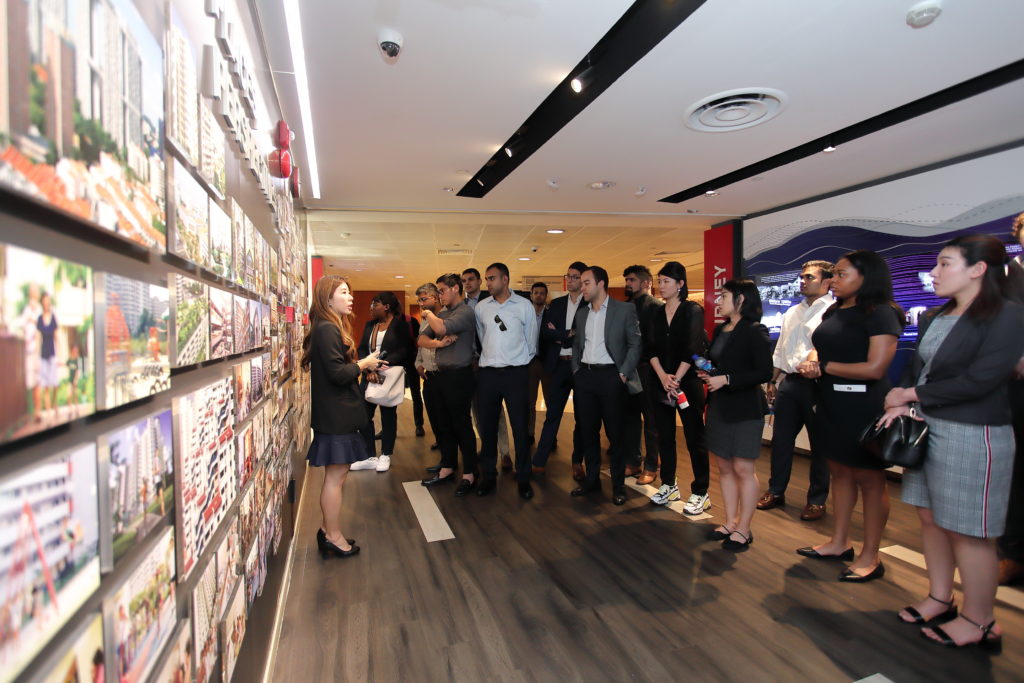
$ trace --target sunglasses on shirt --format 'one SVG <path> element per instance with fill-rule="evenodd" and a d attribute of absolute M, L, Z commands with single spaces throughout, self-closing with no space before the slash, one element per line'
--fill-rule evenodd
<path fill-rule="evenodd" d="M 506 327 L 505 323 L 501 320 L 500 316 L 496 314 L 494 318 L 494 322 L 498 323 L 500 331 L 507 331 L 508 328 Z"/>

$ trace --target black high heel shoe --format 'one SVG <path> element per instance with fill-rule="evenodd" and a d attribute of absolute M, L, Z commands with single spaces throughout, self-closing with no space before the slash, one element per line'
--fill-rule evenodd
<path fill-rule="evenodd" d="M 943 601 L 930 594 L 927 597 L 935 602 L 946 606 L 947 609 L 942 613 L 935 616 L 930 619 L 926 619 L 917 609 L 912 606 L 907 606 L 902 610 L 911 616 L 912 620 L 908 621 L 897 613 L 897 617 L 902 623 L 913 624 L 941 623 L 950 621 L 954 619 L 958 616 L 958 610 L 951 597 L 950 601 Z"/>
<path fill-rule="evenodd" d="M 992 628 L 997 624 L 994 620 L 984 626 L 961 614 L 960 617 L 977 628 L 983 633 L 980 640 L 959 645 L 939 626 L 929 626 L 924 628 L 930 629 L 940 639 L 936 640 L 926 634 L 923 628 L 920 635 L 928 640 L 947 647 L 958 648 L 977 647 L 993 654 L 1001 654 L 1002 640 L 1001 634 L 992 634 Z"/>
<path fill-rule="evenodd" d="M 326 535 L 323 529 L 318 529 L 316 539 L 317 537 L 317 542 L 318 548 L 321 554 L 323 554 L 325 550 L 325 543 L 327 543 Z M 354 546 L 356 542 L 355 539 L 346 539 L 350 545 Z"/>

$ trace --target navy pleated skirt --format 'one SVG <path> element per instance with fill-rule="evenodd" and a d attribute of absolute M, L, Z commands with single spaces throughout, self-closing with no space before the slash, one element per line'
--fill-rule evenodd
<path fill-rule="evenodd" d="M 350 464 L 364 460 L 370 456 L 363 436 L 358 433 L 343 434 L 337 435 L 314 432 L 314 436 L 307 453 L 306 459 L 315 467 L 321 467 L 329 465 Z"/>

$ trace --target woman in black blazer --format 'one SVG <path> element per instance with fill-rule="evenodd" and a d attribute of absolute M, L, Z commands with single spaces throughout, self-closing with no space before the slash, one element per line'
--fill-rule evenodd
<path fill-rule="evenodd" d="M 352 539 L 346 539 L 339 527 L 343 487 L 352 463 L 364 461 L 368 456 L 365 439 L 359 432 L 367 429 L 366 413 L 363 407 L 363 394 L 358 382 L 361 372 L 378 366 L 378 354 L 369 354 L 357 362 L 349 319 L 353 300 L 348 283 L 341 277 L 332 275 L 321 278 L 314 288 L 309 314 L 309 327 L 303 341 L 302 368 L 311 372 L 311 426 L 315 434 L 306 456 L 312 466 L 326 468 L 320 499 L 324 522 L 316 534 L 321 557 L 355 555 L 359 550 Z"/>
<path fill-rule="evenodd" d="M 755 470 L 755 460 L 759 455 L 765 415 L 768 407 L 761 385 L 771 380 L 773 366 L 768 330 L 759 322 L 762 316 L 762 302 L 755 284 L 749 280 L 731 280 L 723 285 L 718 309 L 728 320 L 716 327 L 709 354 L 715 369 L 713 373 L 699 372 L 709 389 L 707 427 L 708 450 L 716 456 L 726 520 L 707 535 L 710 540 L 723 540 L 723 548 L 736 551 L 746 549 L 753 541 L 751 523 L 759 496 L 759 487 Z"/>
<path fill-rule="evenodd" d="M 899 415 L 922 416 L 929 425 L 928 451 L 922 470 L 904 472 L 902 487 L 903 500 L 917 507 L 922 526 L 923 546 L 929 578 L 929 595 L 898 613 L 905 623 L 949 622 L 922 628 L 922 635 L 943 645 L 961 647 L 975 644 L 995 651 L 1001 647 L 1001 636 L 993 617 L 998 562 L 994 540 L 1004 533 L 1014 456 L 1014 439 L 1007 386 L 1024 349 L 1024 307 L 1006 300 L 1005 251 L 1000 241 L 990 236 L 971 235 L 955 238 L 942 249 L 932 273 L 936 295 L 950 300 L 922 318 L 917 350 L 898 387 L 887 393 L 884 425 Z M 959 617 L 953 603 L 954 569 L 959 568 L 965 601 Z"/>
<path fill-rule="evenodd" d="M 413 342 L 396 296 L 390 292 L 379 292 L 370 303 L 371 319 L 366 323 L 359 349 L 360 356 L 366 356 L 372 352 L 383 353 L 393 372 L 405 367 L 414 354 Z M 353 470 L 374 469 L 378 472 L 385 472 L 389 470 L 397 433 L 397 406 L 380 406 L 382 430 L 381 456 L 372 457 L 354 466 Z M 372 382 L 383 382 L 383 375 L 372 369 L 366 373 L 363 387 Z M 365 408 L 368 419 L 372 422 L 377 405 L 366 400 Z"/>

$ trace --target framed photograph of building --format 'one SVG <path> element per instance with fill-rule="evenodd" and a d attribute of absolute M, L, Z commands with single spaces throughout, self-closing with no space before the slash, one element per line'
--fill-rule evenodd
<path fill-rule="evenodd" d="M 179 274 L 173 274 L 172 287 L 174 334 L 172 338 L 171 363 L 172 367 L 183 367 L 206 361 L 210 358 L 210 317 L 209 290 L 206 284 Z"/>
<path fill-rule="evenodd" d="M 45 683 L 95 682 L 104 680 L 105 668 L 103 622 L 101 615 L 97 613 L 93 618 L 87 620 L 73 637 L 73 641 L 66 646 L 58 646 L 63 653 L 58 661 L 37 679 Z"/>
<path fill-rule="evenodd" d="M 248 302 L 249 330 L 250 334 L 249 343 L 249 349 L 255 349 L 263 345 L 263 327 L 262 318 L 263 304 L 259 301 L 251 298 Z"/>
<path fill-rule="evenodd" d="M 128 551 L 155 530 L 174 508 L 172 411 L 168 409 L 145 418 L 99 438 L 101 471 L 105 476 L 101 486 L 101 508 L 110 532 L 102 540 L 101 553 L 103 570 L 112 569 Z"/>
<path fill-rule="evenodd" d="M 200 267 L 209 267 L 209 196 L 203 188 L 192 176 L 187 168 L 176 160 L 173 165 L 175 205 L 175 218 L 171 252 L 185 260 Z"/>
<path fill-rule="evenodd" d="M 0 393 L 0 443 L 15 440 L 65 423 L 94 412 L 96 387 L 94 367 L 93 329 L 94 311 L 91 268 L 13 246 L 0 244 L 0 359 L 0 384 L 5 390 Z"/>
<path fill-rule="evenodd" d="M 226 139 L 215 114 L 200 97 L 199 102 L 200 145 L 200 156 L 199 171 L 201 176 L 205 179 L 222 200 L 226 195 L 227 188 L 226 181 L 226 166 L 225 149 Z"/>
<path fill-rule="evenodd" d="M 162 137 L 164 122 L 163 91 L 163 52 L 155 36 L 161 27 L 149 27 L 129 0 L 111 0 L 93 5 L 88 12 L 72 11 L 63 3 L 5 2 L 3 33 L 5 59 L 0 84 L 0 184 L 80 218 L 101 229 L 160 253 L 166 249 L 165 164 Z M 93 42 L 120 47 L 115 50 L 94 49 Z"/>
<path fill-rule="evenodd" d="M 234 295 L 229 292 L 211 286 L 209 290 L 210 304 L 210 350 L 211 358 L 221 358 L 235 353 L 234 346 L 234 328 L 233 323 Z"/>
<path fill-rule="evenodd" d="M 192 594 L 192 613 L 194 636 L 198 655 L 196 663 L 197 670 L 196 681 L 208 681 L 215 670 L 219 649 L 217 626 L 220 619 L 220 613 L 217 609 L 217 570 L 215 558 L 211 558 L 195 587 Z"/>
<path fill-rule="evenodd" d="M 167 88 L 167 139 L 189 163 L 194 165 L 199 162 L 199 126 L 198 53 L 189 36 L 186 24 L 176 8 L 172 5 L 170 11 L 171 21 L 166 34 Z"/>
<path fill-rule="evenodd" d="M 107 675 L 110 679 L 129 683 L 144 682 L 153 668 L 165 643 L 170 639 L 176 624 L 175 573 L 176 569 L 175 558 L 174 528 L 168 527 L 149 552 L 104 605 L 105 631 L 107 639 L 108 668 Z"/>
<path fill-rule="evenodd" d="M 266 303 L 261 303 L 261 336 L 262 340 L 259 345 L 266 345 L 270 343 L 271 335 L 271 314 L 272 306 Z"/>
<path fill-rule="evenodd" d="M 248 416 L 252 406 L 251 399 L 251 374 L 250 361 L 246 360 L 233 366 L 236 404 L 236 418 L 238 422 L 242 421 Z"/>
<path fill-rule="evenodd" d="M 226 377 L 191 393 L 174 399 L 175 433 L 175 503 L 179 550 L 179 581 L 186 580 L 226 514 L 236 494 L 236 472 L 234 428 L 235 423 L 233 378 Z"/>
<path fill-rule="evenodd" d="M 230 215 L 223 211 L 214 199 L 210 197 L 209 202 L 210 250 L 210 269 L 217 275 L 228 281 L 232 280 L 234 267 L 232 245 L 232 228 Z"/>
<path fill-rule="evenodd" d="M 222 634 L 223 652 L 222 663 L 223 681 L 230 681 L 233 674 L 246 629 L 246 594 L 242 588 L 238 587 L 234 592 L 228 606 L 222 626 Z"/>
<path fill-rule="evenodd" d="M 232 318 L 234 325 L 234 353 L 243 353 L 248 352 L 252 348 L 248 345 L 252 338 L 248 313 L 248 299 L 237 295 L 233 295 L 233 309 Z"/>
<path fill-rule="evenodd" d="M 271 354 L 267 352 L 262 355 L 263 383 L 263 392 L 265 397 L 271 397 L 273 384 L 272 380 L 271 363 Z"/>
<path fill-rule="evenodd" d="M 110 273 L 97 273 L 96 278 L 96 291 L 103 324 L 103 333 L 100 338 L 101 363 L 97 365 L 101 381 L 98 392 L 98 406 L 102 409 L 109 409 L 170 389 L 170 370 L 168 342 L 169 312 L 169 289 Z"/>
<path fill-rule="evenodd" d="M 14 679 L 100 585 L 99 510 L 97 500 L 97 461 L 95 444 L 90 443 L 69 450 L 0 481 L 0 528 L 6 530 L 0 538 L 0 613 L 4 615 L 4 636 L 0 641 L 0 670 Z"/>
<path fill-rule="evenodd" d="M 235 589 L 239 584 L 241 578 L 240 567 L 240 541 L 236 524 L 231 524 L 227 533 L 216 553 L 217 569 L 217 584 L 218 588 L 217 615 L 224 615 L 226 610 L 229 597 L 234 594 Z"/>
<path fill-rule="evenodd" d="M 247 219 L 239 204 L 233 197 L 229 201 L 233 240 L 233 280 L 237 285 L 245 286 L 245 262 L 247 227 Z"/>
<path fill-rule="evenodd" d="M 252 292 L 256 292 L 256 261 L 257 239 L 262 237 L 250 218 L 246 215 L 245 242 L 245 268 L 244 287 Z"/>
<path fill-rule="evenodd" d="M 152 680 L 158 683 L 189 683 L 192 679 L 194 654 L 193 633 L 190 620 L 185 618 L 178 623 L 178 628 L 159 671 Z"/>
<path fill-rule="evenodd" d="M 262 356 L 256 356 L 250 360 L 251 374 L 250 390 L 251 392 L 251 405 L 255 407 L 263 401 L 265 388 L 264 378 L 265 376 Z"/>

